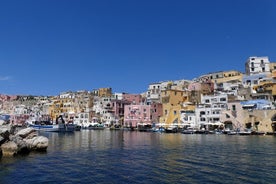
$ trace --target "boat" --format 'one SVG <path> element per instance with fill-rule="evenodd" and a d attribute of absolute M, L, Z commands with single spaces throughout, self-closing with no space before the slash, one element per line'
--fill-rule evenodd
<path fill-rule="evenodd" d="M 123 130 L 123 128 L 119 125 L 114 125 L 110 127 L 109 130 Z"/>
<path fill-rule="evenodd" d="M 238 135 L 244 136 L 248 135 L 252 135 L 252 132 L 247 130 L 242 131 L 238 132 Z"/>
<path fill-rule="evenodd" d="M 183 134 L 194 134 L 197 130 L 195 128 L 189 127 L 188 128 L 183 130 L 183 131 L 180 132 Z"/>
<path fill-rule="evenodd" d="M 172 125 L 174 126 L 170 126 L 166 128 L 165 127 L 165 132 L 168 133 L 177 133 L 178 131 L 178 130 L 177 126 Z"/>
<path fill-rule="evenodd" d="M 237 135 L 237 132 L 235 131 L 231 131 L 227 132 L 227 135 Z"/>
<path fill-rule="evenodd" d="M 45 121 L 31 120 L 27 120 L 26 123 L 28 127 L 31 127 L 35 129 L 35 130 L 49 132 L 71 132 L 75 131 L 76 125 L 73 123 L 65 123 L 65 122 L 62 117 L 63 116 L 59 116 L 56 120 L 56 124 L 50 121 Z"/>
<path fill-rule="evenodd" d="M 71 132 L 75 131 L 76 125 L 74 124 L 68 123 L 70 124 L 43 124 L 42 122 L 38 122 L 35 124 L 28 124 L 28 127 L 31 127 L 35 129 L 35 130 L 49 132 Z"/>
<path fill-rule="evenodd" d="M 140 122 L 137 126 L 137 130 L 143 132 L 148 132 L 152 130 L 152 125 L 151 124 L 147 124 L 141 123 L 140 125 Z"/>
<path fill-rule="evenodd" d="M 40 131 L 53 132 L 57 132 L 59 131 L 59 127 L 58 125 L 48 124 L 44 124 L 41 122 L 37 122 L 34 124 L 28 123 L 27 126 L 35 129 L 36 130 Z"/>
<path fill-rule="evenodd" d="M 94 124 L 90 124 L 87 128 L 89 130 L 104 130 L 105 128 L 106 127 L 102 124 L 96 123 L 92 123 Z"/>
<path fill-rule="evenodd" d="M 276 131 L 272 132 L 267 132 L 266 135 L 272 135 L 276 136 Z"/>
<path fill-rule="evenodd" d="M 153 132 L 157 132 L 161 133 L 165 132 L 165 128 L 163 127 L 154 127 L 150 130 Z"/>

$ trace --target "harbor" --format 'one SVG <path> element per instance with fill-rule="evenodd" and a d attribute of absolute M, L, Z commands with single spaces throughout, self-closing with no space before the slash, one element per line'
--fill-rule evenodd
<path fill-rule="evenodd" d="M 276 139 L 272 136 L 244 136 L 212 135 L 198 134 L 189 135 L 178 133 L 174 134 L 168 133 L 154 133 L 134 131 L 111 131 L 107 129 L 103 130 L 84 130 L 71 133 L 41 132 L 41 135 L 49 138 L 49 144 L 47 152 L 39 153 L 32 152 L 28 156 L 18 157 L 11 159 L 1 159 L 0 177 L 2 183 L 29 183 L 36 182 L 41 183 L 45 182 L 56 183 L 169 183 L 216 183 L 220 184 L 245 183 L 274 183 L 276 172 L 274 168 L 276 164 L 275 157 L 276 150 L 275 145 Z"/>

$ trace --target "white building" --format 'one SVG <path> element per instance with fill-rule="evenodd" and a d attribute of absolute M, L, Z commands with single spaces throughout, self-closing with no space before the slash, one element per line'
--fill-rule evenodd
<path fill-rule="evenodd" d="M 183 124 L 183 128 L 184 127 L 199 128 L 197 123 L 196 122 L 196 118 L 195 111 L 189 110 L 181 110 L 180 113 L 180 121 L 182 126 Z"/>
<path fill-rule="evenodd" d="M 207 129 L 210 129 L 211 126 L 220 126 L 221 124 L 220 120 L 221 112 L 225 109 L 227 109 L 228 95 L 226 94 L 219 94 L 217 95 L 206 95 L 201 97 L 201 105 L 197 106 L 195 111 L 196 119 L 198 121 L 196 121 L 199 127 Z"/>
<path fill-rule="evenodd" d="M 259 57 L 253 56 L 255 57 L 249 57 L 247 61 L 246 62 L 245 67 L 246 73 L 247 75 L 262 74 L 269 74 L 270 72 L 270 62 L 268 58 L 269 57 Z"/>
<path fill-rule="evenodd" d="M 100 98 L 94 98 L 93 112 L 94 110 L 96 114 L 100 119 L 100 123 L 101 122 L 107 125 L 111 124 L 111 123 L 116 121 L 116 118 L 113 111 L 112 106 L 113 108 L 112 102 L 113 98 L 109 97 L 104 97 Z"/>

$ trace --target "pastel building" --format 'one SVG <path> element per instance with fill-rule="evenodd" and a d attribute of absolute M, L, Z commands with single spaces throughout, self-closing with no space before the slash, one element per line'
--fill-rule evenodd
<path fill-rule="evenodd" d="M 114 124 L 118 125 L 123 126 L 124 118 L 124 113 L 125 107 L 126 105 L 130 105 L 131 103 L 129 101 L 125 100 L 112 99 L 111 101 L 112 111 L 114 114 L 114 118 L 115 118 L 113 122 L 111 123 Z"/>
<path fill-rule="evenodd" d="M 213 129 L 214 127 L 222 125 L 220 120 L 221 112 L 225 109 L 227 108 L 228 96 L 227 94 L 219 94 L 217 95 L 208 95 L 202 96 L 202 103 L 197 107 L 196 108 L 195 113 L 196 115 L 196 119 L 199 127 L 202 128 L 209 129 Z"/>
<path fill-rule="evenodd" d="M 253 56 L 255 57 L 249 57 L 246 62 L 245 65 L 246 75 L 251 75 L 263 73 L 265 74 L 269 74 L 270 72 L 270 62 L 268 58 L 269 57 L 259 57 Z"/>
<path fill-rule="evenodd" d="M 140 104 L 144 101 L 142 101 L 142 96 L 139 94 L 130 94 L 124 93 L 122 97 L 123 97 L 122 99 L 131 103 L 132 104 Z"/>
<path fill-rule="evenodd" d="M 153 123 L 159 123 L 160 121 L 160 119 L 163 115 L 163 104 L 161 103 L 153 103 L 149 106 L 151 106 L 151 119 Z"/>
<path fill-rule="evenodd" d="M 170 89 L 173 84 L 173 81 L 166 81 L 164 82 L 159 82 L 150 84 L 148 88 L 146 97 L 147 99 L 147 103 L 149 104 L 155 102 L 161 102 L 161 91 L 163 90 Z"/>
<path fill-rule="evenodd" d="M 150 105 L 135 105 L 131 104 L 133 105 L 126 105 L 124 111 L 124 127 L 131 127 L 129 128 L 137 127 L 138 124 L 151 124 L 151 111 Z"/>
<path fill-rule="evenodd" d="M 269 102 L 265 102 L 268 103 L 267 105 L 261 101 L 251 101 L 241 102 L 237 101 L 235 102 L 230 102 L 227 104 L 228 108 L 224 110 L 221 114 L 221 122 L 224 123 L 224 127 L 227 129 L 234 130 L 241 130 L 241 131 L 246 129 L 248 130 L 267 133 L 268 132 L 275 132 L 276 130 L 276 115 L 275 110 L 266 108 L 269 106 Z"/>
<path fill-rule="evenodd" d="M 162 123 L 166 125 L 164 126 L 178 125 L 180 122 L 180 110 L 184 108 L 183 107 L 184 102 L 188 102 L 188 92 L 186 91 L 181 90 L 167 89 L 169 90 L 164 90 L 163 89 L 161 97 L 162 96 L 163 111 L 163 115 L 164 116 L 160 117 L 160 123 Z"/>

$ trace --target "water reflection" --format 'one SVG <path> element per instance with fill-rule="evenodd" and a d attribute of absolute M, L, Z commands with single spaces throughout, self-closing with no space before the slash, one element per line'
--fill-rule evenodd
<path fill-rule="evenodd" d="M 12 160 L 6 159 L 1 161 L 0 179 L 6 183 L 16 183 L 14 178 L 20 178 L 22 183 L 29 183 L 43 180 L 51 182 L 66 183 L 104 183 L 177 183 L 185 181 L 185 183 L 272 183 L 276 174 L 275 167 L 276 149 L 275 145 L 276 141 L 275 137 L 265 136 L 260 137 L 251 136 L 203 135 L 167 134 L 141 132 L 98 130 L 84 130 L 73 134 L 47 133 L 43 134 L 49 138 L 49 146 L 47 152 L 41 155 L 31 154 L 25 157 L 18 157 Z M 37 175 L 37 173 L 46 173 L 46 175 Z"/>

